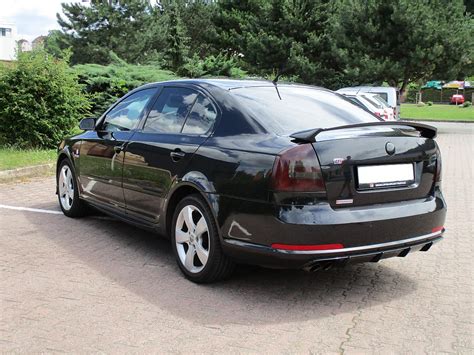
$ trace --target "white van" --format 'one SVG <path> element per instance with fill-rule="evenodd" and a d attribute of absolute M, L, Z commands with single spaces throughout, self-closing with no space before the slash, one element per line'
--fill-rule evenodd
<path fill-rule="evenodd" d="M 396 120 L 399 120 L 400 107 L 399 92 L 397 88 L 392 87 L 388 87 L 374 86 L 375 87 L 367 86 L 358 86 L 352 87 L 343 88 L 336 91 L 340 93 L 354 94 L 365 93 L 378 94 L 391 106 L 394 111 L 394 116 Z"/>

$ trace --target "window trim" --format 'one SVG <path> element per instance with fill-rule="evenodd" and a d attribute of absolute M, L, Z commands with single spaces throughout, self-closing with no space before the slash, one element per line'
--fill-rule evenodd
<path fill-rule="evenodd" d="M 170 85 L 162 85 L 159 90 L 159 93 L 153 101 L 153 104 L 148 111 L 146 117 L 144 117 L 139 125 L 135 130 L 140 132 L 144 134 L 165 135 L 177 135 L 181 136 L 204 137 L 211 137 L 214 133 L 218 123 L 219 124 L 222 112 L 219 106 L 214 98 L 206 91 L 201 88 L 201 87 L 190 84 L 185 85 L 181 85 L 174 83 Z M 149 132 L 144 130 L 145 125 L 152 108 L 163 92 L 167 88 L 171 88 L 188 89 L 192 90 L 210 100 L 216 110 L 217 115 L 213 125 L 208 134 L 202 134 L 182 133 L 184 127 L 188 119 L 189 115 L 193 108 L 199 95 L 196 98 L 187 114 L 179 132 Z"/>

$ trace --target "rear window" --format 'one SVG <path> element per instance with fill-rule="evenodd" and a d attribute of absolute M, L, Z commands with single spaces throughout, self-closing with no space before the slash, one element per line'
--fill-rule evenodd
<path fill-rule="evenodd" d="M 387 102 L 388 102 L 388 95 L 387 93 L 375 92 L 371 91 L 370 93 L 379 95 L 381 97 Z"/>
<path fill-rule="evenodd" d="M 381 121 L 368 112 L 339 95 L 329 91 L 302 87 L 279 86 L 278 89 L 281 99 L 274 87 L 257 87 L 233 89 L 232 92 L 240 101 L 249 114 L 269 130 L 278 134 L 285 135 L 308 129 L 333 127 L 368 122 L 377 122 Z"/>
<path fill-rule="evenodd" d="M 382 106 L 382 107 L 386 108 L 390 108 L 390 107 L 386 101 L 379 95 L 377 94 L 378 95 L 374 95 L 373 98 L 379 102 Z"/>
<path fill-rule="evenodd" d="M 382 104 L 373 97 L 372 97 L 368 95 L 362 95 L 362 97 L 368 101 L 371 104 L 378 109 L 382 109 L 383 108 Z"/>

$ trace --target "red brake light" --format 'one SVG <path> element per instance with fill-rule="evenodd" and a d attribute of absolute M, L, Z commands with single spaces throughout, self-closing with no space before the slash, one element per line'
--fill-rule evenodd
<path fill-rule="evenodd" d="M 289 149 L 277 156 L 273 168 L 272 179 L 273 191 L 296 192 L 324 192 L 326 191 L 318 159 L 314 150 L 311 144 L 303 144 Z"/>

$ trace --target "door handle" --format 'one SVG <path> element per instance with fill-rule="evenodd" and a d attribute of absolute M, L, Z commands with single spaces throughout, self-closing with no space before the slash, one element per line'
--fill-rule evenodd
<path fill-rule="evenodd" d="M 173 161 L 176 162 L 183 158 L 185 155 L 185 153 L 181 151 L 182 150 L 178 148 L 171 152 L 170 151 L 170 156 Z"/>

